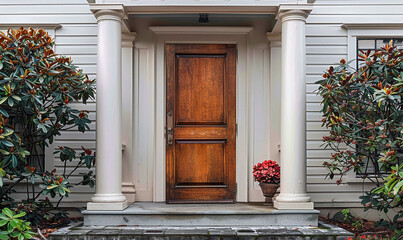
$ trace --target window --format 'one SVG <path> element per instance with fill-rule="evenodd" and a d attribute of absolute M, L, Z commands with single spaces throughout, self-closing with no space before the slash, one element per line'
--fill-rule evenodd
<path fill-rule="evenodd" d="M 356 59 L 361 51 L 373 50 L 370 52 L 374 53 L 373 52 L 379 49 L 383 46 L 387 44 L 392 40 L 393 40 L 393 46 L 395 46 L 399 49 L 403 49 L 403 38 L 357 38 L 357 46 Z M 356 66 L 358 70 L 358 61 Z"/>
<path fill-rule="evenodd" d="M 373 53 L 392 41 L 393 45 L 400 49 L 403 49 L 403 38 L 357 38 L 357 45 L 356 58 L 358 58 L 358 54 L 363 51 L 363 53 L 370 49 L 372 54 Z M 375 155 L 365 159 L 365 164 L 362 170 L 362 174 L 357 174 L 357 177 L 369 176 L 374 175 L 378 173 L 382 173 L 387 174 L 387 171 L 383 170 L 382 166 L 378 161 L 379 155 Z M 356 145 L 356 149 L 364 148 L 363 146 Z M 358 68 L 360 63 L 357 61 L 356 67 Z"/>
<path fill-rule="evenodd" d="M 29 124 L 27 128 L 23 128 L 24 125 L 22 123 L 24 122 L 23 115 L 20 115 L 11 113 L 9 118 L 10 124 L 14 125 L 15 129 L 14 129 L 16 133 L 25 139 L 30 139 L 29 142 L 33 143 L 26 146 L 26 148 L 31 154 L 27 156 L 28 166 L 34 167 L 40 171 L 45 171 L 45 144 L 41 141 L 37 141 L 43 137 L 30 134 L 36 131 L 36 126 L 33 124 Z"/>
<path fill-rule="evenodd" d="M 376 50 L 392 40 L 394 45 L 403 50 L 403 24 L 399 23 L 352 23 L 348 23 L 341 26 L 347 31 L 347 43 L 348 53 L 347 59 L 351 62 L 351 66 L 358 67 L 357 58 L 357 54 L 362 50 Z M 368 158 L 367 165 L 363 169 L 367 176 L 371 176 L 379 166 L 377 161 L 373 161 Z M 352 170 L 347 175 L 347 183 L 359 183 L 363 182 L 362 175 L 355 174 Z M 370 182 L 367 177 L 364 182 Z"/>

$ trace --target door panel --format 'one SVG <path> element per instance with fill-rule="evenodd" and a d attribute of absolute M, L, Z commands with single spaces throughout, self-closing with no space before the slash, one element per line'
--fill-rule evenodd
<path fill-rule="evenodd" d="M 200 185 L 204 184 L 207 185 L 224 185 L 224 161 L 225 141 L 176 141 L 176 158 L 175 167 L 177 179 L 176 184 L 177 186 Z M 191 171 L 188 166 L 193 166 Z"/>
<path fill-rule="evenodd" d="M 176 102 L 177 106 L 176 113 L 176 124 L 225 124 L 224 119 L 224 84 L 225 62 L 225 55 L 214 56 L 216 55 L 177 55 L 177 94 L 178 98 Z"/>
<path fill-rule="evenodd" d="M 167 140 L 166 151 L 167 169 L 167 202 L 234 202 L 236 194 L 235 171 L 235 116 L 236 98 L 235 94 L 236 72 L 236 45 L 214 45 L 166 44 L 167 79 Z"/>

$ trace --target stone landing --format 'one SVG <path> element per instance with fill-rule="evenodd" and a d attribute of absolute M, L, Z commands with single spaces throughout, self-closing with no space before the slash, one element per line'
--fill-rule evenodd
<path fill-rule="evenodd" d="M 319 222 L 318 227 L 311 227 L 307 226 L 297 227 L 263 226 L 247 227 L 243 226 L 235 227 L 185 227 L 173 226 L 169 227 L 155 226 L 142 227 L 140 226 L 107 226 L 82 226 L 68 227 L 60 229 L 49 236 L 48 240 L 293 240 L 345 240 L 355 235 L 339 227 Z"/>
<path fill-rule="evenodd" d="M 83 211 L 84 221 L 84 226 L 112 226 L 127 225 L 150 226 L 214 226 L 224 227 L 227 226 L 318 226 L 318 210 L 278 210 L 260 203 L 213 204 L 172 204 L 144 202 L 137 202 L 122 211 Z"/>

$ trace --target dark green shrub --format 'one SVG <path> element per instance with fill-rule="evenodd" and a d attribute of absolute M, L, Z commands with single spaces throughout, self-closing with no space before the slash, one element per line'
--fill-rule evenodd
<path fill-rule="evenodd" d="M 90 168 L 95 164 L 95 155 L 89 150 L 83 148 L 76 165 L 71 171 L 67 171 L 67 162 L 76 159 L 76 153 L 73 149 L 66 147 L 60 147 L 59 156 L 64 165 L 64 172 L 48 171 L 40 163 L 39 155 L 44 152 L 44 148 L 53 142 L 55 136 L 60 135 L 61 131 L 76 128 L 82 132 L 89 130 L 89 122 L 87 111 L 80 111 L 69 106 L 74 101 L 86 103 L 88 99 L 94 98 L 94 81 L 89 79 L 77 67 L 73 65 L 70 58 L 57 55 L 53 52 L 53 39 L 43 30 L 38 30 L 21 28 L 17 30 L 10 29 L 7 33 L 0 32 L 0 191 L 0 199 L 2 206 L 11 205 L 16 206 L 11 197 L 15 186 L 20 183 L 31 185 L 27 189 L 27 199 L 17 207 L 25 211 L 34 210 L 36 214 L 28 214 L 34 222 L 39 221 L 37 213 L 44 207 L 52 207 L 49 200 L 39 202 L 39 197 L 44 194 L 60 200 L 68 196 L 73 186 L 68 180 L 72 173 L 82 166 Z M 94 185 L 92 171 L 84 176 L 82 184 Z M 40 189 L 34 187 L 39 184 Z"/>
<path fill-rule="evenodd" d="M 361 197 L 362 203 L 366 209 L 375 209 L 386 213 L 390 210 L 396 211 L 395 217 L 389 220 L 390 228 L 397 228 L 398 219 L 402 217 L 403 197 L 403 106 L 402 102 L 403 92 L 403 51 L 393 47 L 391 43 L 374 52 L 368 51 L 362 51 L 359 55 L 359 69 L 353 72 L 344 59 L 339 66 L 329 68 L 327 72 L 323 75 L 324 79 L 316 82 L 320 84 L 318 92 L 323 99 L 322 103 L 323 123 L 330 131 L 330 135 L 323 137 L 325 148 L 332 148 L 335 152 L 331 157 L 331 161 L 323 164 L 329 171 L 330 178 L 339 177 L 336 183 L 341 184 L 343 175 L 350 170 L 374 182 L 375 188 Z M 374 171 L 372 175 L 366 174 L 369 164 Z"/>
<path fill-rule="evenodd" d="M 20 240 L 29 239 L 36 235 L 36 234 L 31 231 L 30 223 L 20 219 L 27 214 L 24 212 L 17 213 L 13 211 L 8 208 L 3 208 L 0 214 L 0 239 L 8 240 L 11 239 L 16 239 Z"/>

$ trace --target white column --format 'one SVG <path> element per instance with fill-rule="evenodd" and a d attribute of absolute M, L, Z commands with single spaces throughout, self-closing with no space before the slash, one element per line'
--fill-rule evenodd
<path fill-rule="evenodd" d="M 279 209 L 313 209 L 313 205 L 306 191 L 306 89 L 305 83 L 306 67 L 305 21 L 310 11 L 298 10 L 288 10 L 282 11 L 281 6 L 279 16 L 282 23 L 282 35 L 281 98 L 281 168 L 280 193 L 276 199 L 274 206 Z"/>
<path fill-rule="evenodd" d="M 122 163 L 123 167 L 122 172 L 123 173 L 122 180 L 122 192 L 129 203 L 135 202 L 135 187 L 133 183 L 133 99 L 134 93 L 133 88 L 134 74 L 133 70 L 134 66 L 133 57 L 133 53 L 134 41 L 136 37 L 136 33 L 123 33 L 122 36 L 122 107 L 122 140 L 123 148 Z"/>
<path fill-rule="evenodd" d="M 127 207 L 126 199 L 122 193 L 122 102 L 121 98 L 122 92 L 121 73 L 122 69 L 121 62 L 121 23 L 124 15 L 121 11 L 111 10 L 96 10 L 95 14 L 98 24 L 98 41 L 97 72 L 96 125 L 96 192 L 87 205 L 87 210 L 122 210 Z"/>

